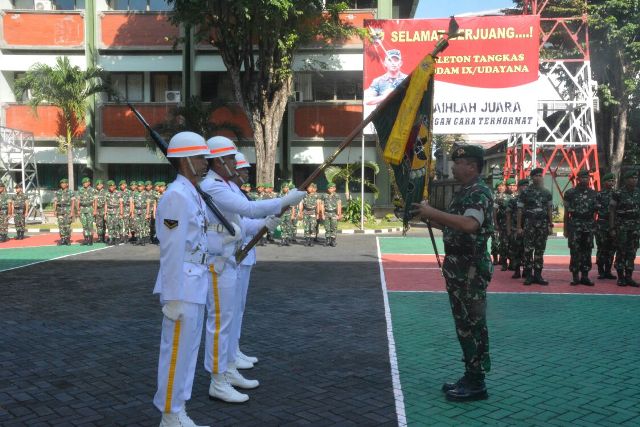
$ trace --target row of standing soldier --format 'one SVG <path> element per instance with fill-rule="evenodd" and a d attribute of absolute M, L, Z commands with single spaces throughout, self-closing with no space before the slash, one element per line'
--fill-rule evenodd
<path fill-rule="evenodd" d="M 25 228 L 25 218 L 29 210 L 29 202 L 28 198 L 23 191 L 22 184 L 15 184 L 15 194 L 11 195 L 6 192 L 6 188 L 4 183 L 0 181 L 0 243 L 8 241 L 8 227 L 9 219 L 13 216 L 17 235 L 15 239 L 20 240 L 24 238 Z"/>
<path fill-rule="evenodd" d="M 640 236 L 640 221 L 637 214 L 640 209 L 640 192 L 637 188 L 637 171 L 630 170 L 623 173 L 620 188 L 614 191 L 615 177 L 610 173 L 603 175 L 601 191 L 597 192 L 589 187 L 591 173 L 583 170 L 577 174 L 577 186 L 566 191 L 564 195 L 564 235 L 568 240 L 571 258 L 569 268 L 572 274 L 571 285 L 594 286 L 588 275 L 592 267 L 591 254 L 594 238 L 597 245 L 596 261 L 598 270 L 598 279 L 616 279 L 619 286 L 639 286 L 632 278 L 635 256 Z M 542 169 L 538 168 L 531 171 L 532 186 L 526 178 L 516 183 L 511 179 L 497 184 L 494 205 L 494 218 L 496 226 L 496 233 L 492 243 L 493 264 L 501 264 L 503 271 L 514 270 L 513 278 L 525 277 L 524 285 L 536 283 L 546 286 L 549 282 L 542 278 L 543 259 L 547 238 L 553 231 L 551 193 L 543 187 Z M 618 276 L 611 273 L 614 265 Z"/>

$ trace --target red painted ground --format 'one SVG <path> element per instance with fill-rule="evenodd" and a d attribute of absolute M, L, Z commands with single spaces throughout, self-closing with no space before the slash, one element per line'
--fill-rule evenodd
<path fill-rule="evenodd" d="M 547 286 L 536 285 L 524 286 L 522 279 L 511 279 L 512 271 L 503 272 L 496 268 L 488 292 L 521 292 L 546 293 L 616 294 L 640 295 L 640 288 L 622 287 L 617 286 L 615 280 L 596 280 L 597 271 L 591 273 L 590 278 L 595 282 L 595 286 L 591 287 L 582 285 L 570 286 L 571 274 L 568 270 L 569 256 L 546 256 L 545 261 L 545 267 L 543 271 L 543 277 L 551 283 Z M 408 255 L 384 254 L 382 258 L 387 288 L 390 291 L 445 291 L 445 283 L 440 274 L 436 260 L 434 255 Z M 635 280 L 640 282 L 640 273 L 636 272 Z"/>
<path fill-rule="evenodd" d="M 41 233 L 43 234 L 31 235 L 25 235 L 25 239 L 21 240 L 16 240 L 12 238 L 6 242 L 0 243 L 0 249 L 18 248 L 42 246 L 56 245 L 59 239 L 59 233 Z M 71 243 L 81 243 L 83 239 L 82 233 L 73 233 L 72 236 Z"/>

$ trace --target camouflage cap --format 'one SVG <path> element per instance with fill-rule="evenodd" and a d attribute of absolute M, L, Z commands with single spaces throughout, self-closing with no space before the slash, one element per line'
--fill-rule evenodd
<path fill-rule="evenodd" d="M 15 183 L 14 188 L 22 188 L 22 184 L 20 183 Z"/>
<path fill-rule="evenodd" d="M 317 188 L 317 185 L 316 184 L 312 182 L 313 183 L 310 183 L 307 187 Z"/>
<path fill-rule="evenodd" d="M 144 182 L 145 187 L 146 186 L 149 185 L 153 185 L 152 181 L 148 180 Z"/>
<path fill-rule="evenodd" d="M 139 186 L 144 186 L 145 184 L 145 182 L 141 180 L 139 182 L 138 180 L 136 185 Z"/>
<path fill-rule="evenodd" d="M 137 181 L 130 181 L 129 184 L 129 186 L 137 186 Z"/>
<path fill-rule="evenodd" d="M 264 183 L 266 184 L 263 184 L 265 188 L 272 188 L 274 187 L 273 184 L 269 183 Z"/>
<path fill-rule="evenodd" d="M 517 186 L 518 184 L 518 187 L 522 186 L 529 185 L 529 180 L 525 178 L 518 181 Z"/>
<path fill-rule="evenodd" d="M 622 173 L 622 178 L 624 179 L 632 177 L 637 177 L 638 175 L 638 171 L 635 169 L 629 169 Z"/>
<path fill-rule="evenodd" d="M 86 177 L 83 177 L 81 181 L 82 184 L 89 182 L 91 182 L 90 178 Z"/>
<path fill-rule="evenodd" d="M 516 185 L 516 182 L 514 178 L 509 178 L 506 182 L 506 184 L 510 186 L 511 185 Z"/>
<path fill-rule="evenodd" d="M 264 187 L 265 187 L 265 184 L 263 183 L 257 183 L 256 186 L 257 188 Z"/>
<path fill-rule="evenodd" d="M 160 181 L 160 186 L 166 186 L 166 183 L 164 181 Z"/>
<path fill-rule="evenodd" d="M 115 181 L 113 180 L 108 180 L 107 183 L 108 186 L 115 186 Z"/>
<path fill-rule="evenodd" d="M 288 185 L 289 189 L 295 189 L 298 187 L 292 182 L 291 181 Z"/>
<path fill-rule="evenodd" d="M 101 179 L 97 179 L 95 182 L 96 185 L 100 185 L 103 184 L 103 180 Z"/>
<path fill-rule="evenodd" d="M 59 183 L 61 184 L 63 183 L 67 183 L 68 185 L 68 179 L 64 178 L 62 179 L 60 179 Z"/>
<path fill-rule="evenodd" d="M 538 176 L 539 175 L 541 176 L 543 173 L 543 169 L 541 168 L 533 168 L 530 173 L 530 177 Z"/>
<path fill-rule="evenodd" d="M 501 186 L 505 186 L 506 185 L 505 182 L 501 181 L 499 181 L 495 184 L 495 188 L 497 188 Z"/>
<path fill-rule="evenodd" d="M 332 182 L 328 182 L 326 186 L 327 190 L 328 189 L 332 187 L 334 187 L 335 189 L 336 185 L 336 184 Z"/>
<path fill-rule="evenodd" d="M 577 175 L 579 177 L 590 177 L 590 172 L 587 170 L 580 170 Z"/>
<path fill-rule="evenodd" d="M 127 183 L 127 181 L 123 179 L 119 181 L 119 185 L 123 185 L 122 184 L 126 185 Z"/>
<path fill-rule="evenodd" d="M 484 150 L 482 147 L 474 145 L 468 145 L 459 145 L 455 146 L 452 152 L 451 159 L 455 161 L 456 159 L 461 158 L 473 158 L 481 160 L 484 160 Z"/>
<path fill-rule="evenodd" d="M 607 173 L 602 177 L 602 181 L 606 181 L 615 180 L 615 175 L 612 173 Z"/>

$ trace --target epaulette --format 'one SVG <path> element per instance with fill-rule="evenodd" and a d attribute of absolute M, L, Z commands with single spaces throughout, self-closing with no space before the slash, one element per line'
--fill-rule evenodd
<path fill-rule="evenodd" d="M 217 178 L 213 179 L 218 182 L 225 182 L 222 180 Z"/>

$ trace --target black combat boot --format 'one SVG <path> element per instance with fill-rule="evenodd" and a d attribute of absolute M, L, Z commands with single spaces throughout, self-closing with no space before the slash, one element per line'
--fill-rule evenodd
<path fill-rule="evenodd" d="M 502 264 L 501 271 L 508 271 L 508 264 L 506 260 L 506 258 L 505 257 L 502 261 Z"/>
<path fill-rule="evenodd" d="M 93 235 L 92 235 L 88 237 L 88 245 L 91 246 L 93 245 Z"/>
<path fill-rule="evenodd" d="M 336 247 L 337 245 L 336 237 L 332 237 L 331 239 L 331 243 L 330 243 L 332 247 Z"/>
<path fill-rule="evenodd" d="M 483 378 L 470 378 L 470 375 L 465 374 L 465 380 L 460 382 L 455 388 L 446 392 L 446 399 L 452 401 L 470 401 L 483 400 L 488 398 L 487 388 Z"/>
<path fill-rule="evenodd" d="M 588 271 L 586 272 L 582 272 L 582 276 L 580 282 L 582 284 L 588 286 L 594 286 L 594 283 L 589 279 L 588 275 Z"/>
<path fill-rule="evenodd" d="M 493 265 L 497 265 L 499 264 L 498 255 L 494 254 L 492 254 L 493 261 L 492 262 Z"/>
<path fill-rule="evenodd" d="M 627 286 L 636 287 L 640 287 L 640 284 L 636 282 L 632 279 L 633 271 L 634 270 L 626 270 L 626 282 Z"/>
<path fill-rule="evenodd" d="M 620 286 L 627 286 L 627 282 L 626 280 L 624 271 L 619 269 L 618 271 L 617 269 L 617 285 Z"/>
<path fill-rule="evenodd" d="M 603 278 L 606 279 L 611 279 L 615 280 L 617 278 L 615 275 L 611 274 L 611 264 L 607 263 L 604 267 L 604 274 Z"/>
<path fill-rule="evenodd" d="M 514 266 L 513 271 L 514 269 L 514 274 L 510 278 L 517 279 L 521 278 L 521 274 L 520 267 L 518 266 Z"/>
<path fill-rule="evenodd" d="M 533 282 L 533 277 L 530 269 L 523 269 L 522 276 L 525 280 L 524 281 L 524 285 L 531 285 Z"/>
<path fill-rule="evenodd" d="M 330 243 L 331 238 L 330 240 L 330 238 L 325 238 L 325 240 L 323 244 L 324 247 L 328 247 Z"/>
<path fill-rule="evenodd" d="M 442 392 L 445 393 L 450 392 L 448 391 L 454 390 L 460 386 L 466 384 L 467 380 L 467 378 L 466 374 L 459 379 L 455 382 L 448 382 L 443 384 L 441 388 Z"/>
<path fill-rule="evenodd" d="M 547 285 L 550 283 L 544 279 L 541 275 L 541 270 L 536 270 L 534 274 L 533 284 L 534 283 L 535 283 L 546 286 Z"/>
<path fill-rule="evenodd" d="M 71 244 L 70 239 L 70 237 L 68 237 L 64 239 L 65 241 L 65 243 L 64 244 L 68 246 L 72 245 Z"/>
<path fill-rule="evenodd" d="M 579 275 L 577 272 L 572 272 L 572 280 L 570 283 L 571 286 L 575 286 L 580 284 L 581 282 Z"/>
<path fill-rule="evenodd" d="M 598 270 L 598 274 L 597 279 L 605 279 L 605 267 L 601 264 L 597 264 Z"/>
<path fill-rule="evenodd" d="M 106 243 L 106 234 L 104 233 L 99 235 L 101 236 L 100 237 L 99 242 L 104 243 Z"/>

